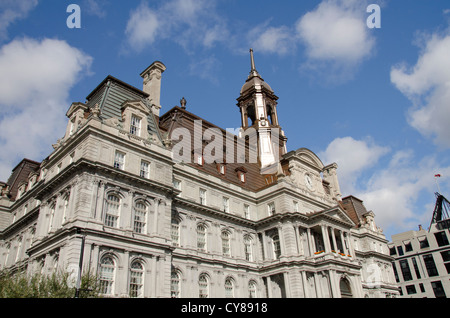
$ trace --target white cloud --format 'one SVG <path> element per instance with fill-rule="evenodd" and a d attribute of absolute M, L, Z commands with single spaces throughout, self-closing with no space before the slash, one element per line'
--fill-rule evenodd
<path fill-rule="evenodd" d="M 450 167 L 442 167 L 434 156 L 426 157 L 421 160 L 417 160 L 412 151 L 398 151 L 393 156 L 388 166 L 373 173 L 372 177 L 368 180 L 365 188 L 361 188 L 355 195 L 364 200 L 366 206 L 375 212 L 377 224 L 386 230 L 394 228 L 398 231 L 416 229 L 418 224 L 423 224 L 424 228 L 429 225 L 433 212 L 430 208 L 433 204 L 435 199 L 432 193 L 438 190 L 433 176 L 437 173 L 441 173 L 444 177 L 440 181 L 447 190 L 450 173 Z M 425 197 L 426 204 L 421 207 L 419 198 L 422 193 Z"/>
<path fill-rule="evenodd" d="M 375 222 L 386 232 L 393 234 L 417 228 L 420 223 L 426 229 L 431 219 L 435 199 L 433 192 L 437 191 L 434 175 L 438 173 L 443 176 L 439 180 L 441 190 L 446 194 L 450 189 L 450 167 L 441 164 L 436 156 L 430 156 L 420 159 L 416 158 L 415 153 L 411 150 L 399 150 L 393 153 L 384 167 L 380 159 L 390 153 L 389 148 L 374 144 L 371 140 L 356 140 L 351 137 L 334 139 L 324 152 L 318 154 L 324 162 L 338 162 L 338 176 L 343 196 L 353 195 L 362 200 L 367 209 L 373 211 L 376 216 Z"/>
<path fill-rule="evenodd" d="M 139 51 L 143 49 L 146 45 L 153 44 L 156 38 L 160 24 L 157 13 L 149 8 L 145 3 L 143 3 L 132 12 L 128 21 L 125 33 L 127 37 L 129 43 L 135 50 Z"/>
<path fill-rule="evenodd" d="M 375 40 L 366 24 L 366 1 L 344 0 L 335 1 L 325 0 L 318 5 L 316 9 L 305 14 L 296 22 L 296 29 L 297 35 L 301 42 L 305 45 L 307 60 L 301 67 L 307 71 L 312 70 L 330 78 L 330 82 L 351 78 L 357 66 L 365 59 L 371 56 L 375 46 Z"/>
<path fill-rule="evenodd" d="M 370 35 L 363 13 L 365 13 L 365 7 L 358 2 L 352 1 L 332 1 L 328 0 L 320 3 L 316 10 L 309 12 L 299 19 L 296 26 L 298 35 L 305 44 L 307 50 L 307 54 L 310 59 L 319 60 L 335 61 L 353 64 L 359 63 L 363 59 L 369 56 L 375 43 L 374 39 Z"/>
<path fill-rule="evenodd" d="M 417 62 L 414 66 L 409 68 L 404 65 L 399 65 L 392 68 L 391 73 L 391 82 L 408 98 L 412 101 L 413 105 L 409 111 L 408 123 L 422 134 L 428 137 L 434 137 L 436 144 L 441 145 L 446 147 L 450 147 L 450 110 L 450 71 L 450 34 L 443 36 L 433 34 L 426 41 Z"/>
<path fill-rule="evenodd" d="M 216 12 L 215 5 L 215 1 L 197 0 L 172 0 L 170 1 L 162 2 L 160 6 L 155 8 L 150 8 L 147 2 L 142 2 L 139 7 L 132 11 L 125 32 L 128 42 L 134 50 L 139 51 L 154 43 L 156 39 L 169 39 L 181 45 L 185 50 L 189 51 L 198 45 L 209 48 L 213 46 L 218 42 L 224 42 L 229 40 L 229 33 L 225 23 Z"/>
<path fill-rule="evenodd" d="M 0 3 L 0 40 L 5 40 L 7 37 L 7 30 L 9 26 L 17 20 L 25 18 L 31 10 L 35 8 L 38 4 L 38 0 L 19 0 L 21 1 L 13 0 L 2 0 Z"/>
<path fill-rule="evenodd" d="M 93 15 L 94 15 L 100 18 L 104 18 L 106 16 L 106 12 L 105 7 L 108 3 L 104 0 L 84 0 L 84 2 L 82 6 L 83 10 L 84 8 L 88 14 Z"/>
<path fill-rule="evenodd" d="M 388 153 L 389 149 L 375 144 L 370 140 L 356 140 L 351 137 L 346 137 L 342 138 L 337 138 L 330 143 L 325 151 L 319 154 L 324 162 L 336 162 L 338 165 L 338 176 L 340 181 L 341 191 L 345 196 L 345 193 L 350 194 L 354 192 L 356 188 L 356 182 L 358 178 L 365 170 L 370 168 L 376 164 L 382 156 Z"/>
<path fill-rule="evenodd" d="M 295 47 L 295 41 L 293 41 L 294 34 L 291 29 L 286 26 L 274 27 L 269 27 L 267 22 L 263 24 L 255 27 L 249 31 L 248 36 L 251 45 L 256 51 L 266 53 L 275 53 L 281 55 L 287 54 L 292 51 Z"/>
<path fill-rule="evenodd" d="M 50 145 L 56 142 L 55 136 L 63 134 L 66 124 L 64 116 L 70 104 L 67 100 L 70 89 L 89 68 L 92 62 L 92 58 L 63 41 L 51 39 L 45 39 L 41 41 L 25 38 L 15 40 L 5 45 L 0 48 L 0 68 L 4 76 L 0 76 L 0 147 L 0 180 L 6 180 L 15 164 L 24 157 L 36 160 L 41 160 L 43 156 L 49 154 Z"/>

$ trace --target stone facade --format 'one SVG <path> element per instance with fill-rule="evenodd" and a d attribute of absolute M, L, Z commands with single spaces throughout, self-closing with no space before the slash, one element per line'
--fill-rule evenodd
<path fill-rule="evenodd" d="M 144 90 L 139 90 L 109 75 L 87 98 L 87 103 L 73 103 L 67 112 L 68 124 L 65 136 L 54 145 L 54 151 L 39 164 L 26 159 L 16 167 L 8 181 L 3 183 L 0 205 L 0 269 L 49 273 L 57 269 L 69 270 L 76 278 L 81 255 L 83 271 L 94 272 L 101 281 L 102 293 L 108 297 L 196 298 L 249 297 L 291 298 L 394 297 L 398 294 L 385 237 L 374 222 L 374 213 L 367 211 L 361 201 L 352 196 L 342 198 L 338 181 L 336 164 L 324 165 L 312 151 L 304 148 L 286 153 L 286 138 L 280 129 L 276 103 L 277 97 L 256 71 L 252 53 L 252 70 L 237 102 L 241 112 L 242 134 L 254 128 L 255 144 L 238 135 L 228 139 L 224 130 L 187 111 L 185 101 L 160 116 L 159 89 L 165 66 L 160 62 L 155 62 L 141 74 L 144 80 Z M 210 139 L 204 138 L 198 142 L 173 137 L 193 135 L 199 122 L 203 137 L 212 131 L 232 142 L 214 149 L 224 153 L 212 162 L 206 162 L 205 151 L 214 146 Z M 237 153 L 228 156 L 232 147 L 242 144 L 245 156 L 255 149 L 258 161 L 240 160 Z M 179 161 L 180 149 L 188 160 Z"/>

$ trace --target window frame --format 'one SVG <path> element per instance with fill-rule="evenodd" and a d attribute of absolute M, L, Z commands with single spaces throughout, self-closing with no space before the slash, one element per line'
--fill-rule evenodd
<path fill-rule="evenodd" d="M 130 134 L 135 136 L 139 137 L 141 136 L 141 132 L 142 118 L 134 114 L 131 115 L 130 124 Z"/>
<path fill-rule="evenodd" d="M 147 227 L 148 205 L 144 200 L 137 200 L 133 205 L 133 231 L 137 233 L 144 234 L 146 233 Z M 141 217 L 142 219 L 138 218 Z"/>
<path fill-rule="evenodd" d="M 114 295 L 115 280 L 116 270 L 116 262 L 115 258 L 111 255 L 103 255 L 99 263 L 99 281 L 100 293 L 104 295 Z M 104 261 L 108 259 L 112 261 L 108 263 Z"/>
<path fill-rule="evenodd" d="M 145 160 L 141 160 L 140 167 L 140 177 L 147 179 L 151 178 L 150 177 L 150 162 L 149 162 Z"/>
<path fill-rule="evenodd" d="M 125 170 L 125 163 L 126 153 L 125 153 L 121 151 L 117 150 L 115 151 L 114 162 L 114 168 L 121 170 Z"/>
<path fill-rule="evenodd" d="M 144 287 L 145 277 L 144 279 L 145 272 L 145 268 L 142 261 L 138 259 L 132 262 L 130 266 L 129 273 L 129 294 L 130 298 L 141 298 L 143 297 Z M 137 264 L 141 268 L 138 268 L 132 267 Z"/>
<path fill-rule="evenodd" d="M 121 198 L 118 194 L 114 193 L 107 193 L 104 212 L 103 223 L 106 226 L 114 228 L 118 228 L 119 224 L 120 213 L 121 205 Z M 117 209 L 111 209 L 112 206 L 117 206 Z M 113 199 L 111 198 L 115 198 L 118 200 Z"/>

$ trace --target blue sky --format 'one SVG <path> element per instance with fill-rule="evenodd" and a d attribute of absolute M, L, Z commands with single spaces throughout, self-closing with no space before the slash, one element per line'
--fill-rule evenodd
<path fill-rule="evenodd" d="M 332 0 L 279 1 L 197 0 L 137 1 L 75 0 L 1 0 L 0 8 L 0 180 L 6 181 L 12 169 L 23 157 L 40 161 L 52 152 L 51 145 L 63 136 L 67 120 L 65 114 L 71 103 L 81 101 L 109 74 L 142 89 L 140 72 L 157 59 L 168 67 L 163 75 L 161 103 L 163 113 L 186 98 L 188 110 L 224 128 L 237 128 L 241 121 L 236 99 L 250 69 L 249 48 L 254 48 L 257 69 L 279 97 L 278 114 L 280 123 L 288 138 L 288 151 L 306 147 L 318 154 L 325 164 L 337 162 L 343 196 L 352 194 L 363 200 L 367 208 L 375 212 L 377 225 L 382 227 L 388 239 L 395 233 L 417 229 L 419 223 L 428 228 L 435 201 L 434 193 L 438 188 L 449 198 L 450 159 L 450 3 L 446 0 Z M 366 21 L 370 14 L 366 10 L 369 4 L 378 4 L 381 10 L 381 28 L 368 28 Z M 66 10 L 70 4 L 80 5 L 81 28 L 68 28 L 66 21 L 70 14 Z M 442 175 L 437 184 L 434 176 L 437 172 Z"/>

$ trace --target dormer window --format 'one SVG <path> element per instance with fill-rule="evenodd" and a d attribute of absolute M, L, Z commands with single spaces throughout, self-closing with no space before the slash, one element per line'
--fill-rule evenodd
<path fill-rule="evenodd" d="M 237 172 L 237 176 L 240 182 L 245 183 L 246 181 L 246 176 L 247 170 L 243 167 L 239 167 L 234 170 Z"/>
<path fill-rule="evenodd" d="M 134 115 L 132 115 L 131 118 L 130 129 L 130 133 L 133 135 L 140 136 L 141 124 L 141 118 L 138 117 Z"/>
<path fill-rule="evenodd" d="M 195 153 L 194 156 L 195 163 L 198 165 L 203 166 L 204 162 L 204 159 L 202 155 L 197 153 Z"/>

